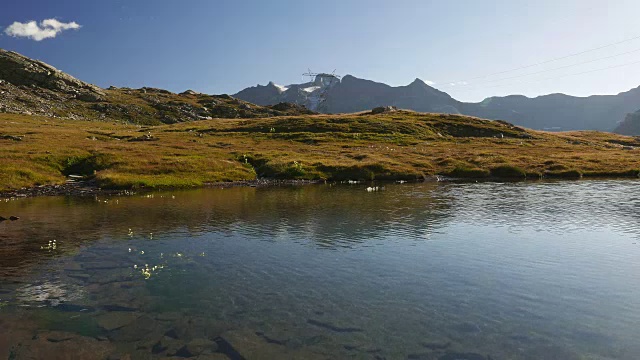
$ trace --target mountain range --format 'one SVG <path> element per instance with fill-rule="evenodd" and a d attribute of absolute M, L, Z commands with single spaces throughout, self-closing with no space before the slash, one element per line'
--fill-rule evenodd
<path fill-rule="evenodd" d="M 503 120 L 532 129 L 565 131 L 570 130 L 586 130 L 617 131 L 629 135 L 639 135 L 637 131 L 629 132 L 630 127 L 620 126 L 627 115 L 640 109 L 640 87 L 614 95 L 595 95 L 587 97 L 578 97 L 561 94 L 552 94 L 531 98 L 520 95 L 515 95 L 500 97 L 490 97 L 478 103 L 462 102 L 418 79 L 407 85 L 394 87 L 386 84 L 347 75 L 339 79 L 328 74 L 319 74 L 312 82 L 282 86 L 271 82 L 266 85 L 247 88 L 233 95 L 234 97 L 263 106 L 270 105 L 285 101 L 303 105 L 311 110 L 327 113 L 349 113 L 367 110 L 380 106 L 390 106 L 424 112 L 461 114 L 496 120 Z"/>

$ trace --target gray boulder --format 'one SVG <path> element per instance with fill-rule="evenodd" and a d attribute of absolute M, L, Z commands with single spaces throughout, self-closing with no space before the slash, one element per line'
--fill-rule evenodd
<path fill-rule="evenodd" d="M 373 108 L 371 112 L 373 114 L 379 114 L 384 113 L 393 112 L 397 111 L 397 107 L 393 106 L 382 106 L 374 108 Z"/>

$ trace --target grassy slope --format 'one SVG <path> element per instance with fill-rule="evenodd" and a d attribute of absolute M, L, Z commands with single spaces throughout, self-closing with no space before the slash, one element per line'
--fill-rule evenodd
<path fill-rule="evenodd" d="M 501 177 L 580 176 L 637 176 L 640 168 L 640 149 L 628 150 L 622 146 L 640 146 L 640 141 L 635 138 L 596 132 L 547 133 L 522 129 L 498 122 L 452 115 L 422 114 L 404 111 L 378 115 L 363 114 L 281 117 L 244 120 L 219 119 L 149 127 L 114 123 L 77 121 L 20 115 L 0 114 L 0 191 L 35 185 L 64 182 L 64 173 L 93 174 L 103 187 L 175 187 L 198 186 L 212 182 L 254 179 L 260 177 L 324 179 L 419 179 L 426 175 L 445 174 L 467 177 L 485 177 L 491 175 Z M 149 133 L 153 141 L 130 141 L 143 139 Z M 20 142 L 11 137 L 24 136 Z"/>

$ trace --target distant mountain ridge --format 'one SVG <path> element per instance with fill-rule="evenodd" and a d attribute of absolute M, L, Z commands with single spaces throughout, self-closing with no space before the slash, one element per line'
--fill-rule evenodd
<path fill-rule="evenodd" d="M 395 87 L 382 83 L 347 75 L 329 88 L 324 89 L 322 105 L 318 108 L 309 99 L 309 94 L 302 92 L 301 88 L 309 87 L 313 82 L 297 85 L 279 86 L 272 82 L 265 86 L 250 87 L 232 95 L 237 98 L 264 106 L 286 101 L 303 105 L 313 110 L 328 113 L 343 113 L 363 111 L 379 106 L 391 106 L 423 112 L 462 114 L 490 119 L 505 120 L 524 127 L 546 130 L 590 130 L 613 131 L 627 114 L 640 109 L 640 87 L 615 95 L 595 95 L 587 97 L 578 97 L 561 94 L 551 94 L 531 98 L 520 95 L 515 95 L 500 97 L 490 97 L 478 103 L 469 103 L 458 101 L 445 92 L 438 90 L 418 78 L 408 85 Z"/>

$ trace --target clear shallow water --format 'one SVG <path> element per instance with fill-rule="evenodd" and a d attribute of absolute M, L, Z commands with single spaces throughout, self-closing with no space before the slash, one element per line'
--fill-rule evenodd
<path fill-rule="evenodd" d="M 0 215 L 19 215 L 20 221 L 0 223 L 0 325 L 10 335 L 0 342 L 0 358 L 24 358 L 38 354 L 68 356 L 81 347 L 97 358 L 157 358 L 173 355 L 206 358 L 261 359 L 503 359 L 640 359 L 640 198 L 637 181 L 584 181 L 576 182 L 387 185 L 384 191 L 368 193 L 363 185 L 214 189 L 107 198 L 40 198 L 0 202 Z"/>

